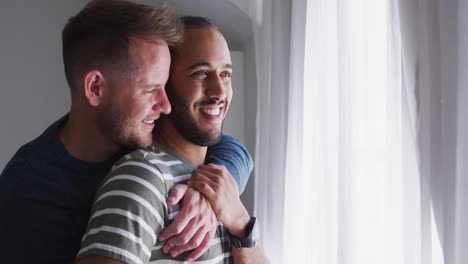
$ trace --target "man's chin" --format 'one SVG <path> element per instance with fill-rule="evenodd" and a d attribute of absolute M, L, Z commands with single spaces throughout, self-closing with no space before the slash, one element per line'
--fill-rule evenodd
<path fill-rule="evenodd" d="M 146 148 L 152 145 L 152 137 L 148 137 L 150 138 L 135 138 L 126 140 L 122 145 L 126 148 L 131 150 L 136 149 Z"/>
<path fill-rule="evenodd" d="M 203 146 L 210 147 L 216 145 L 221 139 L 221 134 L 220 132 L 216 132 L 216 133 L 205 134 L 205 135 L 199 137 L 198 140 L 198 145 Z"/>

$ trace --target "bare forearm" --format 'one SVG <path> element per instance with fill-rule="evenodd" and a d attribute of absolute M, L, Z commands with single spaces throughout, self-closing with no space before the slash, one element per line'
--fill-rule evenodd
<path fill-rule="evenodd" d="M 269 264 L 270 262 L 264 253 L 263 248 L 259 245 L 258 244 L 254 247 L 250 248 L 242 248 L 238 249 L 234 247 L 233 246 L 231 251 L 233 256 L 234 264 Z"/>

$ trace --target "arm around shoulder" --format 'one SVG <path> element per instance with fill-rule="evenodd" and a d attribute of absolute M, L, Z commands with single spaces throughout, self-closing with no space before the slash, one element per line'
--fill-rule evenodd
<path fill-rule="evenodd" d="M 231 136 L 223 134 L 220 142 L 212 147 L 208 148 L 208 151 L 205 164 L 213 163 L 211 164 L 223 165 L 227 168 L 230 173 L 235 180 L 237 184 L 239 192 L 242 194 L 248 181 L 250 175 L 253 169 L 253 162 L 252 158 L 250 154 L 244 145 L 240 143 L 237 139 Z"/>

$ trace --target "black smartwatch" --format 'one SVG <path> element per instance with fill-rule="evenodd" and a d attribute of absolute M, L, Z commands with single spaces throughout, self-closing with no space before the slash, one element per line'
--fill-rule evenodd
<path fill-rule="evenodd" d="M 255 217 L 251 217 L 251 218 L 247 225 L 245 234 L 247 235 L 243 238 L 239 238 L 230 234 L 229 235 L 231 245 L 238 249 L 243 248 L 251 248 L 255 246 L 256 242 L 253 235 L 253 231 L 255 226 L 256 219 Z"/>

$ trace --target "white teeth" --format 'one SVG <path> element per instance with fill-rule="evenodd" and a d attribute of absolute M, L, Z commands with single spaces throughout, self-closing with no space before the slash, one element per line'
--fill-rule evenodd
<path fill-rule="evenodd" d="M 146 124 L 153 124 L 154 122 L 154 120 L 144 120 L 142 121 Z"/>
<path fill-rule="evenodd" d="M 209 115 L 213 115 L 216 116 L 220 114 L 220 108 L 204 108 L 201 110 L 205 113 Z"/>

